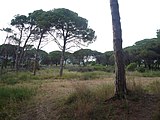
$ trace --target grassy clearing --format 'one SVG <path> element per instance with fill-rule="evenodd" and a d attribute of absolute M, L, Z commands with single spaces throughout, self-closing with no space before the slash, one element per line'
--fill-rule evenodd
<path fill-rule="evenodd" d="M 64 70 L 64 73 L 62 77 L 59 76 L 59 69 L 57 68 L 53 68 L 55 69 L 45 69 L 37 71 L 37 73 L 35 77 L 31 72 L 17 72 L 19 73 L 13 72 L 9 72 L 0 76 L 0 83 L 6 84 L 8 85 L 12 85 L 20 83 L 29 82 L 33 82 L 33 80 L 39 80 L 54 79 L 52 80 L 56 79 L 79 80 L 86 80 L 101 79 L 110 77 L 114 74 L 110 73 L 101 71 L 85 72 L 76 72 L 72 71 Z"/>
<path fill-rule="evenodd" d="M 69 71 L 65 69 L 63 77 L 59 77 L 59 69 L 55 68 L 53 69 L 45 69 L 38 71 L 36 76 L 34 76 L 29 72 L 21 72 L 17 74 L 13 73 L 8 73 L 0 76 L 0 98 L 4 98 L 0 100 L 0 117 L 7 120 L 12 119 L 12 120 L 16 119 L 17 113 L 25 107 L 26 107 L 24 114 L 26 114 L 24 118 L 27 118 L 28 115 L 30 119 L 40 120 L 40 118 L 44 119 L 53 120 L 51 119 L 70 120 L 74 119 L 79 120 L 86 120 L 90 119 L 99 120 L 104 120 L 111 119 L 115 120 L 119 118 L 125 120 L 140 114 L 138 113 L 145 113 L 149 108 L 154 110 L 153 102 L 156 106 L 156 102 L 154 96 L 159 96 L 160 90 L 160 78 L 156 77 L 142 77 L 144 73 L 137 73 L 133 72 L 127 73 L 127 82 L 128 88 L 134 92 L 129 96 L 128 95 L 129 100 L 119 101 L 115 101 L 105 102 L 107 99 L 113 97 L 114 93 L 113 73 L 108 73 L 103 71 L 81 72 Z M 153 118 L 158 119 L 160 115 L 159 111 L 153 114 Z M 35 87 L 35 86 L 39 85 L 38 89 L 36 92 Z M 31 104 L 29 104 L 25 101 L 31 101 Z M 137 108 L 142 111 L 137 112 Z M 139 116 L 139 120 L 144 117 Z M 152 109 L 149 105 L 153 105 Z M 35 97 L 33 96 L 37 93 Z M 19 117 L 22 115 L 18 115 Z"/>

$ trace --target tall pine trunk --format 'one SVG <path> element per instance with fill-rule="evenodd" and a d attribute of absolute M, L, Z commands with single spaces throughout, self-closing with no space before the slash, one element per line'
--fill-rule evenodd
<path fill-rule="evenodd" d="M 65 55 L 66 43 L 66 38 L 64 36 L 64 45 L 63 45 L 61 57 L 60 62 L 60 76 L 61 78 L 63 74 L 64 64 Z"/>
<path fill-rule="evenodd" d="M 113 35 L 113 44 L 114 50 L 115 66 L 115 76 L 116 74 L 115 81 L 115 97 L 121 98 L 125 98 L 125 97 L 127 93 L 126 81 L 125 72 L 124 58 L 123 54 L 122 43 L 122 35 L 121 24 L 120 20 L 119 7 L 118 0 L 110 0 L 110 4 L 112 19 Z"/>

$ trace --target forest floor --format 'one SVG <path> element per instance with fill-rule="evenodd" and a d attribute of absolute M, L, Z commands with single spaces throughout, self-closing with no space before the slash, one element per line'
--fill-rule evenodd
<path fill-rule="evenodd" d="M 106 85 L 110 84 L 113 85 L 114 81 L 112 77 L 110 78 L 103 79 L 87 80 L 55 80 L 50 79 L 42 81 L 38 88 L 37 93 L 32 99 L 33 100 L 26 102 L 28 103 L 23 104 L 23 109 L 19 109 L 19 114 L 17 118 L 19 120 L 74 120 L 93 120 L 91 119 L 98 120 L 153 120 L 159 120 L 160 116 L 160 99 L 159 95 L 151 93 L 144 93 L 143 90 L 142 90 L 137 87 L 139 90 L 136 89 L 137 93 L 136 92 L 132 95 L 128 96 L 126 100 L 110 100 L 106 102 L 100 103 L 103 104 L 103 108 L 101 110 L 97 110 L 94 106 L 95 103 L 91 105 L 89 104 L 85 104 L 85 106 L 81 105 L 80 110 L 77 107 L 75 111 L 72 111 L 73 116 L 77 116 L 75 117 L 65 117 L 61 114 L 69 114 L 63 112 L 64 106 L 64 102 L 70 94 L 74 93 L 76 88 L 75 86 L 80 86 L 83 88 L 85 86 L 90 89 L 99 88 L 97 87 Z M 132 77 L 128 79 L 134 79 L 135 83 L 141 86 L 147 86 L 153 83 L 153 81 L 160 81 L 159 77 L 155 78 L 143 77 L 136 77 L 132 78 Z M 90 117 L 90 115 L 85 115 L 87 114 L 92 114 L 93 116 L 97 115 L 95 118 Z M 104 115 L 99 117 L 97 111 Z M 96 109 L 96 111 L 97 112 L 92 112 L 93 108 Z M 111 93 L 111 97 L 112 95 L 114 93 Z M 71 109 L 66 109 L 68 110 L 67 112 Z M 108 99 L 107 96 L 106 99 Z"/>

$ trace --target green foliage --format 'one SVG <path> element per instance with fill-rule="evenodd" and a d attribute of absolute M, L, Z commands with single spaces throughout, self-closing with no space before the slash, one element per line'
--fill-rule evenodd
<path fill-rule="evenodd" d="M 79 66 L 70 66 L 66 68 L 70 71 L 83 72 L 90 72 L 94 71 L 94 68 L 89 66 L 85 67 Z"/>
<path fill-rule="evenodd" d="M 146 77 L 160 77 L 160 71 L 147 71 L 141 74 L 143 75 L 141 76 Z"/>
<path fill-rule="evenodd" d="M 83 80 L 88 80 L 98 78 L 97 74 L 94 74 L 90 72 L 87 72 L 83 73 L 83 74 L 80 79 Z"/>
<path fill-rule="evenodd" d="M 114 73 L 115 69 L 115 67 L 110 65 L 109 64 L 106 68 L 106 72 L 113 73 Z"/>
<path fill-rule="evenodd" d="M 145 72 L 145 68 L 143 67 L 138 67 L 136 70 L 141 73 L 144 73 Z"/>
<path fill-rule="evenodd" d="M 93 58 L 91 57 L 95 57 L 96 52 L 91 50 L 92 49 L 81 49 L 76 51 L 73 53 L 74 58 L 77 60 L 79 65 L 82 64 L 83 64 L 83 66 L 87 65 L 89 61 L 88 60 Z"/>
<path fill-rule="evenodd" d="M 0 76 L 0 83 L 11 85 L 15 85 L 15 84 L 27 82 L 26 83 L 33 81 L 31 80 L 36 80 L 53 79 L 61 79 L 74 80 L 72 79 L 81 80 L 90 80 L 102 78 L 109 77 L 113 74 L 112 73 L 108 73 L 103 71 L 94 71 L 93 72 L 94 68 L 87 68 L 81 69 L 78 71 L 76 71 L 72 69 L 74 68 L 78 69 L 75 67 L 74 67 L 69 68 L 73 70 L 73 71 L 69 71 L 66 69 L 64 74 L 61 78 L 59 75 L 59 71 L 58 67 L 55 66 L 51 69 L 45 69 L 47 68 L 37 71 L 37 75 L 35 77 L 32 73 L 28 72 L 19 72 L 18 74 L 14 72 L 12 73 L 7 73 Z"/>
<path fill-rule="evenodd" d="M 142 77 L 160 77 L 160 71 L 144 70 L 146 71 L 144 72 L 138 72 L 138 71 L 127 73 L 129 76 L 133 76 Z"/>
<path fill-rule="evenodd" d="M 12 72 L 14 73 L 7 73 L 0 76 L 0 83 L 4 83 L 9 85 L 13 85 L 18 83 L 26 81 L 30 81 L 32 77 L 30 76 L 32 76 L 31 73 L 27 72 L 22 72 L 16 73 Z"/>
<path fill-rule="evenodd" d="M 53 51 L 49 53 L 49 56 L 51 64 L 56 64 L 56 65 L 60 64 L 60 61 L 62 52 L 60 51 Z"/>
<path fill-rule="evenodd" d="M 97 64 L 93 66 L 93 69 L 96 71 L 108 71 L 106 69 L 107 67 L 100 64 Z"/>
<path fill-rule="evenodd" d="M 127 70 L 130 71 L 135 71 L 137 67 L 137 64 L 135 63 L 131 63 L 127 66 Z"/>
<path fill-rule="evenodd" d="M 74 38 L 74 39 L 80 41 L 78 42 L 82 42 L 79 40 L 83 40 L 83 42 L 92 42 L 92 41 L 95 37 L 95 32 L 90 28 L 88 28 L 88 21 L 86 19 L 79 16 L 78 15 L 78 14 L 70 10 L 63 8 L 58 8 L 60 9 L 55 9 L 51 12 L 53 12 L 53 17 L 51 23 L 55 25 L 55 28 L 59 30 L 63 30 L 69 33 L 66 37 L 66 39 L 70 37 L 70 36 L 74 36 Z M 71 37 L 72 38 L 73 40 L 73 37 Z"/>
<path fill-rule="evenodd" d="M 110 75 L 104 72 L 101 72 L 95 71 L 93 72 L 86 72 L 82 73 L 79 79 L 82 80 L 91 80 L 95 79 L 104 78 L 104 76 L 105 76 L 109 75 L 108 76 Z"/>
<path fill-rule="evenodd" d="M 34 90 L 28 88 L 20 87 L 15 88 L 13 87 L 1 87 L 0 89 L 0 93 L 1 103 L 0 101 L 1 105 L 0 106 L 2 107 L 6 105 L 10 100 L 13 101 L 17 102 L 22 101 L 26 99 L 28 99 L 34 94 Z M 4 103 L 6 104 L 1 104 Z"/>
<path fill-rule="evenodd" d="M 107 66 L 106 66 L 99 64 L 93 64 L 95 65 L 87 66 L 70 66 L 66 67 L 69 71 L 84 72 L 90 72 L 99 71 L 113 73 L 115 68 L 113 67 L 115 66 L 109 66 L 111 65 Z"/>
<path fill-rule="evenodd" d="M 75 80 L 92 80 L 102 78 L 102 79 L 108 77 L 109 77 L 113 74 L 111 73 L 109 73 L 100 71 L 86 72 L 77 72 L 69 71 L 65 70 L 65 72 L 63 76 L 61 78 L 58 73 L 55 73 L 55 75 L 53 75 L 53 78 L 56 79 L 60 79 Z"/>

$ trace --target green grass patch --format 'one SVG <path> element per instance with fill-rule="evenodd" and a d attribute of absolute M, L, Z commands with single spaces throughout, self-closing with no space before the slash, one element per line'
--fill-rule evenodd
<path fill-rule="evenodd" d="M 58 74 L 54 73 L 53 75 L 53 79 L 60 79 L 75 80 L 75 79 L 78 80 L 90 80 L 102 78 L 102 79 L 105 78 L 111 77 L 113 74 L 111 73 L 100 71 L 86 72 L 80 72 L 72 71 L 64 70 L 64 73 L 62 77 L 59 76 L 59 72 Z"/>
<path fill-rule="evenodd" d="M 30 80 L 34 78 L 32 78 L 33 75 L 29 72 L 18 72 L 20 73 L 13 72 L 9 72 L 5 74 L 4 73 L 1 77 L 0 75 L 0 83 L 8 84 L 9 85 L 13 85 L 19 83 L 30 81 Z"/>
<path fill-rule="evenodd" d="M 11 101 L 17 102 L 22 101 L 28 99 L 33 95 L 35 94 L 35 91 L 32 89 L 30 89 L 26 87 L 1 87 L 0 90 L 0 99 L 1 97 L 0 102 L 0 108 L 4 107 L 5 106 Z"/>
<path fill-rule="evenodd" d="M 24 101 L 25 101 L 29 100 L 34 94 L 35 96 L 36 90 L 35 88 L 21 87 L 15 87 L 7 86 L 5 87 L 1 87 L 0 90 L 0 119 L 7 120 L 14 119 L 14 116 L 15 118 L 17 113 L 18 115 L 18 111 L 20 107 L 20 104 Z"/>
<path fill-rule="evenodd" d="M 137 72 L 139 71 L 131 72 L 127 72 L 127 75 L 141 77 L 160 77 L 160 71 L 154 71 L 148 70 L 144 72 Z"/>

